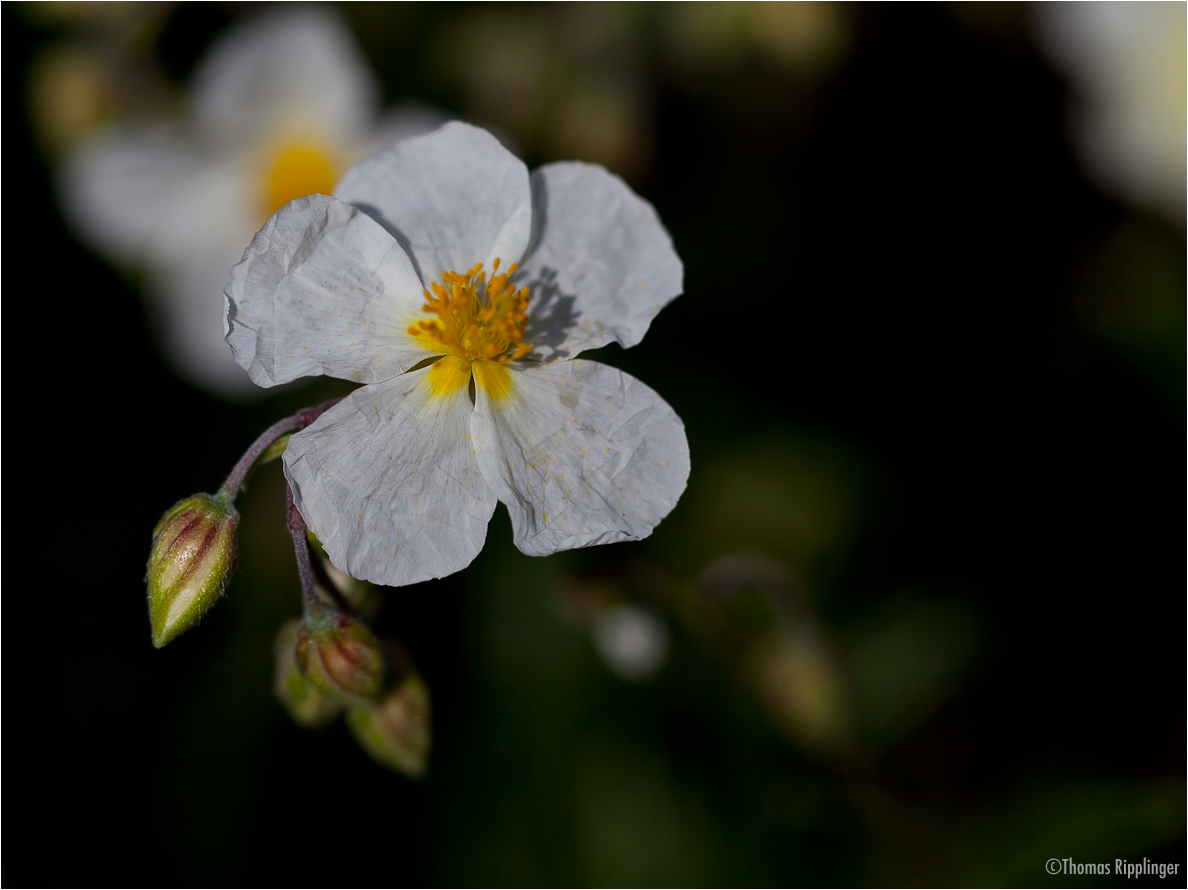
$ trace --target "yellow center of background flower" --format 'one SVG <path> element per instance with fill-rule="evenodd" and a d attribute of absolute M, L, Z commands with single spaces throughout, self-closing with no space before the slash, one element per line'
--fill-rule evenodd
<path fill-rule="evenodd" d="M 337 172 L 334 163 L 328 154 L 319 147 L 311 144 L 293 143 L 281 146 L 273 157 L 266 179 L 264 200 L 268 217 L 294 199 L 311 194 L 331 194 L 337 181 Z"/>
<path fill-rule="evenodd" d="M 508 361 L 521 358 L 532 349 L 522 341 L 527 321 L 528 287 L 517 288 L 507 280 L 518 267 L 513 263 L 504 274 L 498 274 L 500 259 L 495 259 L 492 278 L 488 282 L 481 262 L 463 275 L 452 271 L 442 274 L 443 284 L 433 282 L 425 293 L 427 302 L 421 309 L 433 317 L 414 322 L 407 332 L 426 348 L 447 356 L 430 371 L 430 380 L 436 392 L 444 394 L 468 383 L 472 372 L 476 383 L 495 397 L 506 394 L 510 386 L 510 379 L 504 366 Z"/>

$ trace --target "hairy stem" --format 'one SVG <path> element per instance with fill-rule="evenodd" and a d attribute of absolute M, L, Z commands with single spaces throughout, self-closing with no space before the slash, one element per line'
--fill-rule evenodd
<path fill-rule="evenodd" d="M 306 534 L 306 523 L 295 505 L 291 488 L 286 485 L 286 493 L 288 513 L 288 526 L 293 540 L 297 564 L 302 587 L 303 604 L 306 612 L 321 610 L 324 606 L 316 591 L 319 585 L 326 591 L 339 611 L 345 614 L 351 615 L 354 611 L 325 571 L 320 557 L 316 556 Z"/>

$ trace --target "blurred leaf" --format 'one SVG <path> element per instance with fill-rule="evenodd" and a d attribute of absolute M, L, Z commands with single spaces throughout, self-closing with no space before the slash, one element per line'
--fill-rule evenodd
<path fill-rule="evenodd" d="M 694 465 L 689 485 L 680 505 L 658 537 L 674 564 L 695 572 L 715 556 L 731 552 L 766 553 L 786 561 L 799 573 L 815 568 L 826 557 L 839 557 L 853 535 L 859 510 L 859 497 L 866 472 L 858 460 L 839 444 L 804 436 L 782 436 L 737 442 L 724 457 Z"/>
<path fill-rule="evenodd" d="M 592 885 L 617 886 L 703 885 L 720 883 L 725 878 L 715 873 L 720 855 L 716 847 L 717 827 L 692 789 L 680 787 L 668 773 L 663 759 L 654 752 L 642 751 L 604 740 L 595 740 L 584 747 L 576 777 L 578 783 L 579 831 Z"/>
<path fill-rule="evenodd" d="M 906 598 L 893 601 L 861 631 L 850 639 L 850 665 L 853 677 L 858 731 L 863 741 L 878 748 L 896 742 L 938 709 L 957 689 L 974 660 L 981 645 L 981 629 L 973 612 L 961 601 Z"/>
<path fill-rule="evenodd" d="M 1186 286 L 1182 238 L 1149 220 L 1132 217 L 1115 231 L 1087 272 L 1081 289 L 1079 310 L 1082 320 L 1107 344 L 1150 374 L 1178 403 L 1185 403 L 1186 334 L 1188 327 L 1185 298 Z"/>

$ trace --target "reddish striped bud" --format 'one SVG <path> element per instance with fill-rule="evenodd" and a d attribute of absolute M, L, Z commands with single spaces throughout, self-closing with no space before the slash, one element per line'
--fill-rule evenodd
<path fill-rule="evenodd" d="M 160 648 L 194 625 L 222 594 L 234 570 L 237 555 L 236 532 L 239 515 L 232 505 L 206 494 L 199 494 L 175 504 L 155 527 L 147 572 L 148 602 L 154 647 Z"/>
<path fill-rule="evenodd" d="M 320 610 L 306 615 L 297 631 L 295 650 L 296 663 L 303 676 L 322 694 L 344 704 L 371 705 L 381 690 L 384 672 L 384 661 L 374 634 L 361 622 L 333 610 Z"/>
<path fill-rule="evenodd" d="M 297 631 L 301 621 L 295 618 L 285 623 L 279 631 L 274 648 L 276 662 L 273 683 L 274 693 L 295 722 L 306 728 L 312 729 L 321 728 L 333 720 L 343 710 L 340 704 L 325 697 L 305 678 L 297 666 L 295 650 Z"/>

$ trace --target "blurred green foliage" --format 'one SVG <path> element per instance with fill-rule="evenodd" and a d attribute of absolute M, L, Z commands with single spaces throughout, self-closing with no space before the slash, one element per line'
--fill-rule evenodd
<path fill-rule="evenodd" d="M 1182 260 L 1183 243 L 1170 237 L 1163 227 L 1144 217 L 1136 217 L 1127 220 L 1108 236 L 1099 253 L 1085 271 L 1078 293 L 1078 313 L 1095 335 L 1147 373 L 1181 405 L 1185 400 L 1185 368 L 1188 361 L 1184 334 L 1188 321 L 1184 296 L 1188 285 Z"/>

